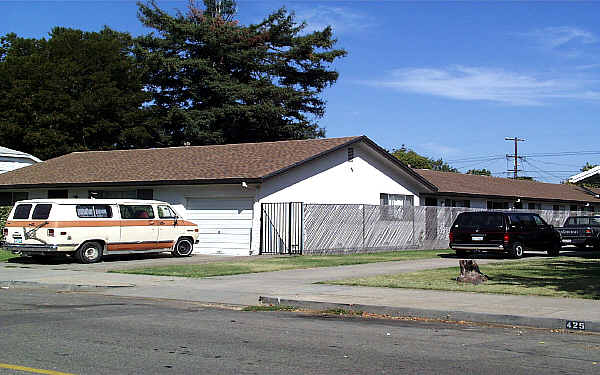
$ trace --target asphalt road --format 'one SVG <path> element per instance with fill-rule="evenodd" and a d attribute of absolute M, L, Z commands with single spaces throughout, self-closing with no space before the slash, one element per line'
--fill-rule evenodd
<path fill-rule="evenodd" d="M 79 374 L 416 374 L 600 374 L 600 336 L 515 328 L 504 328 L 441 323 L 375 319 L 347 318 L 290 312 L 247 312 L 207 307 L 195 303 L 106 296 L 82 293 L 57 293 L 50 290 L 2 289 L 0 293 L 0 374 L 24 374 L 28 371 L 13 370 L 20 365 L 33 369 Z"/>

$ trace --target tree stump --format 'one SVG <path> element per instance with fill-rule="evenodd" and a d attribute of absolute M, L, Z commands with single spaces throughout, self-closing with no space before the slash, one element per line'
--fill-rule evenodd
<path fill-rule="evenodd" d="M 480 271 L 477 263 L 473 260 L 459 260 L 460 274 L 457 278 L 457 282 L 469 283 L 477 285 L 488 280 L 488 276 L 484 274 Z"/>

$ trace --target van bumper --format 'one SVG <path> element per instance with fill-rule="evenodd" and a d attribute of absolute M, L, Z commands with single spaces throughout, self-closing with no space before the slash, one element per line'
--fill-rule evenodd
<path fill-rule="evenodd" d="M 4 243 L 1 247 L 5 250 L 10 251 L 15 254 L 26 253 L 53 253 L 59 251 L 59 245 L 41 244 L 22 244 Z"/>
<path fill-rule="evenodd" d="M 505 249 L 503 245 L 491 245 L 469 244 L 450 244 L 450 248 L 454 250 L 477 250 L 498 251 L 505 251 Z"/>

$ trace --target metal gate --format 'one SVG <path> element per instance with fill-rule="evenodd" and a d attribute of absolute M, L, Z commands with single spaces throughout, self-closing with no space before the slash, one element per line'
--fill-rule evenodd
<path fill-rule="evenodd" d="M 302 254 L 303 244 L 303 203 L 299 202 L 291 202 L 287 203 L 261 203 L 261 237 L 259 254 L 285 254 L 298 255 Z"/>

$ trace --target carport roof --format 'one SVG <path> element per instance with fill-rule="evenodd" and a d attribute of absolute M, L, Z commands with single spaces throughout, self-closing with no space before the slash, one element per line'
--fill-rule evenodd
<path fill-rule="evenodd" d="M 419 169 L 416 172 L 436 186 L 440 195 L 451 195 L 474 196 L 506 198 L 521 198 L 537 200 L 574 202 L 591 202 L 600 203 L 598 196 L 600 192 L 598 189 L 592 189 L 570 184 L 556 184 L 533 181 L 466 174 Z"/>
<path fill-rule="evenodd" d="M 400 162 L 365 136 L 350 137 L 221 145 L 104 151 L 75 152 L 0 175 L 0 188 L 31 188 L 88 186 L 135 185 L 231 183 L 241 182 L 255 183 L 347 146 L 363 141 L 394 163 L 406 173 L 432 191 L 433 186 L 410 168 Z"/>

